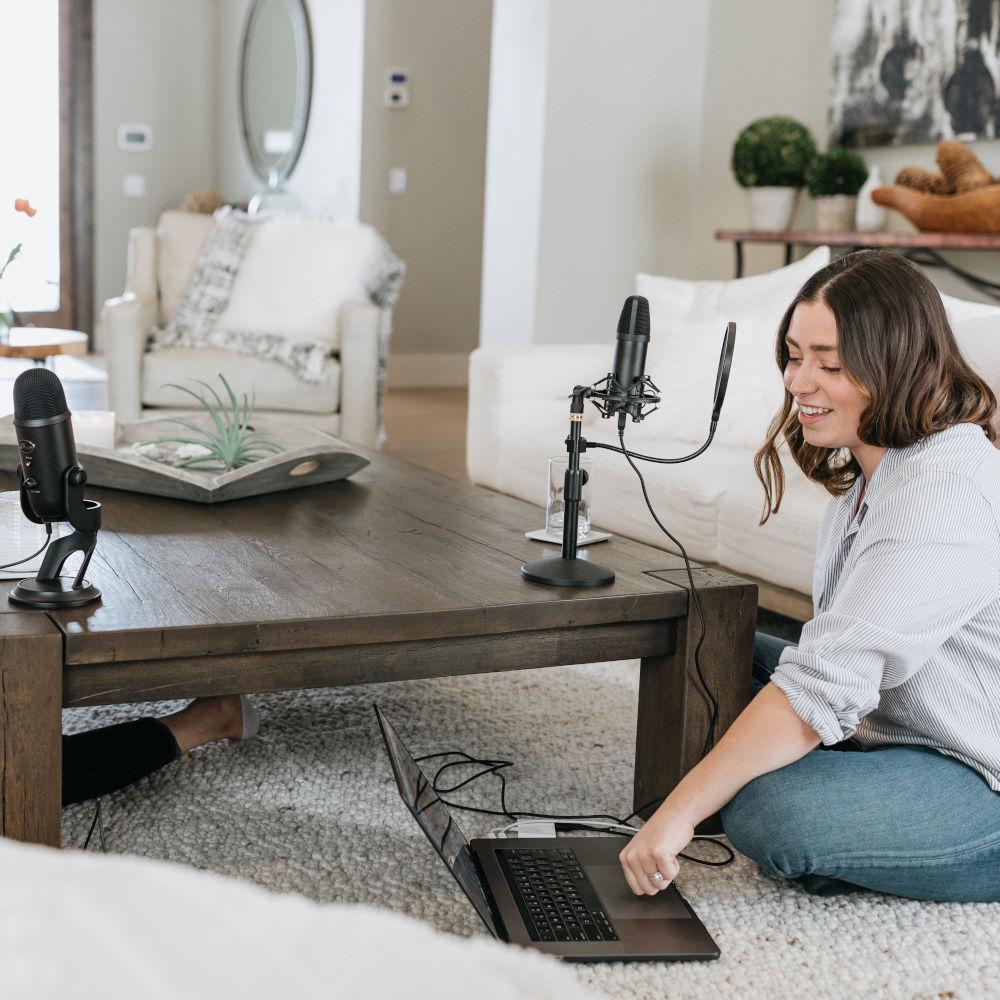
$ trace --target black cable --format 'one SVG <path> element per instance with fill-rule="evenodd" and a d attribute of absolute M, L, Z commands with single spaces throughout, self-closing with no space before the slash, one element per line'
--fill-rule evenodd
<path fill-rule="evenodd" d="M 706 626 L 699 598 L 693 579 L 689 558 L 683 546 L 669 531 L 660 520 L 651 503 L 644 478 L 632 458 L 632 454 L 624 448 L 624 426 L 619 431 L 621 450 L 639 479 L 645 501 L 651 515 L 657 525 L 679 550 L 684 560 L 686 572 L 690 585 L 690 595 L 694 601 L 699 619 L 700 633 L 694 652 L 694 658 L 697 676 L 711 706 L 710 720 L 702 755 L 706 756 L 714 745 L 718 713 L 718 703 L 702 672 L 699 654 L 706 636 Z M 701 450 L 707 447 L 715 433 L 715 423 L 713 422 L 709 438 Z"/>
<path fill-rule="evenodd" d="M 697 450 L 689 455 L 677 458 L 663 458 L 635 453 L 624 448 L 624 444 L 620 447 L 598 442 L 587 442 L 587 449 L 602 449 L 611 451 L 644 461 L 660 464 L 677 464 L 689 461 L 703 453 L 711 445 L 717 424 L 713 423 L 707 441 Z M 620 431 L 620 438 L 623 436 Z"/>
<path fill-rule="evenodd" d="M 10 568 L 31 560 L 45 551 L 51 540 L 51 536 L 52 532 L 51 523 L 46 522 L 46 539 L 42 547 L 34 553 L 19 560 L 4 565 L 0 565 L 0 570 Z"/>
<path fill-rule="evenodd" d="M 414 759 L 418 762 L 445 757 L 457 757 L 461 759 L 446 762 L 439 767 L 431 781 L 431 787 L 443 805 L 452 809 L 484 815 L 502 817 L 516 823 L 519 819 L 535 819 L 552 820 L 570 830 L 593 830 L 601 828 L 586 824 L 587 820 L 606 820 L 621 826 L 627 826 L 630 819 L 637 816 L 646 809 L 663 801 L 661 797 L 643 805 L 623 819 L 607 814 L 552 814 L 508 809 L 506 799 L 506 777 L 500 772 L 515 765 L 512 761 L 476 758 L 461 750 L 450 750 L 424 755 Z M 475 807 L 447 800 L 444 796 L 489 774 L 495 774 L 501 782 L 500 800 L 501 810 L 497 810 Z M 691 856 L 680 852 L 677 856 L 701 865 L 712 867 L 721 867 L 732 863 L 735 858 L 734 852 L 725 844 L 711 836 L 695 835 L 691 841 L 706 841 L 722 848 L 729 855 L 724 861 L 712 861 Z M 478 765 L 483 769 L 453 786 L 446 788 L 441 787 L 440 777 L 447 769 L 464 764 Z M 615 831 L 609 831 L 626 837 L 631 835 Z"/>
<path fill-rule="evenodd" d="M 436 772 L 431 784 L 443 805 L 453 809 L 485 815 L 503 817 L 515 822 L 522 818 L 552 820 L 573 829 L 592 830 L 596 827 L 586 825 L 585 820 L 605 820 L 627 827 L 631 819 L 639 817 L 646 810 L 663 802 L 664 795 L 652 800 L 636 809 L 623 819 L 606 814 L 569 815 L 509 810 L 506 800 L 506 777 L 500 772 L 514 766 L 512 761 L 475 758 L 463 751 L 443 751 L 416 758 L 417 762 L 456 755 L 460 759 L 446 762 Z M 716 425 L 713 420 L 707 441 L 697 451 L 680 458 L 667 459 L 630 452 L 624 445 L 624 423 L 619 427 L 620 447 L 599 443 L 588 443 L 587 448 L 600 448 L 623 454 L 639 479 L 646 505 L 655 523 L 681 552 L 690 586 L 689 595 L 694 601 L 699 621 L 700 635 L 693 651 L 697 677 L 712 707 L 702 757 L 706 756 L 714 745 L 719 709 L 718 702 L 704 676 L 700 662 L 700 651 L 707 634 L 704 616 L 694 581 L 689 558 L 684 547 L 662 523 L 651 504 L 645 480 L 633 459 L 663 464 L 676 464 L 691 460 L 705 451 L 713 441 Z M 500 779 L 500 811 L 471 806 L 449 801 L 443 797 L 489 774 L 494 774 Z M 724 861 L 711 861 L 680 853 L 676 856 L 703 865 L 713 867 L 725 866 L 734 862 L 735 854 L 727 845 L 710 836 L 696 835 L 691 841 L 707 841 L 720 847 L 728 854 Z M 447 769 L 464 764 L 477 765 L 483 769 L 447 789 L 440 786 L 440 777 Z"/>
<path fill-rule="evenodd" d="M 101 799 L 98 797 L 94 817 L 83 845 L 82 850 L 87 850 L 96 826 L 98 827 L 102 853 L 107 851 L 103 823 Z"/>

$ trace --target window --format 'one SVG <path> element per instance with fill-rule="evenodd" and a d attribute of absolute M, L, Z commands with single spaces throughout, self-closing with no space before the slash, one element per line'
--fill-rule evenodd
<path fill-rule="evenodd" d="M 0 282 L 0 308 L 12 307 L 19 323 L 89 330 L 92 318 L 91 135 L 90 33 L 91 9 L 89 0 L 0 0 L 0 36 L 6 40 L 0 66 L 0 133 L 4 141 L 4 154 L 0 159 L 0 254 L 5 255 L 14 244 L 23 243 L 23 250 Z M 33 219 L 13 211 L 14 198 L 28 198 L 38 213 Z"/>

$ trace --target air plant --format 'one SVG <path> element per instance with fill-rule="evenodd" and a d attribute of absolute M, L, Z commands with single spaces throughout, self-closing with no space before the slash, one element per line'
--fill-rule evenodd
<path fill-rule="evenodd" d="M 214 387 L 201 379 L 191 380 L 205 387 L 211 398 L 205 393 L 174 383 L 168 385 L 194 398 L 211 418 L 215 431 L 201 427 L 191 419 L 180 417 L 164 418 L 191 431 L 194 437 L 169 437 L 157 439 L 157 443 L 173 443 L 198 446 L 201 453 L 170 463 L 178 467 L 199 471 L 228 472 L 285 450 L 278 444 L 264 437 L 250 425 L 255 402 L 244 394 L 240 402 L 222 373 L 218 375 L 228 397 L 228 403 L 224 401 Z"/>

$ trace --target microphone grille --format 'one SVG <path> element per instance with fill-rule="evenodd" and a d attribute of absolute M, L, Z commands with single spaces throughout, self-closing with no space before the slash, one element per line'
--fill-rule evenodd
<path fill-rule="evenodd" d="M 627 335 L 648 337 L 650 333 L 649 303 L 646 297 L 637 295 L 628 296 L 623 306 L 618 325 L 617 331 L 619 335 Z"/>
<path fill-rule="evenodd" d="M 62 384 L 56 374 L 49 369 L 37 367 L 23 372 L 16 378 L 13 389 L 14 417 L 20 420 L 30 420 L 57 416 L 67 412 L 68 408 Z"/>

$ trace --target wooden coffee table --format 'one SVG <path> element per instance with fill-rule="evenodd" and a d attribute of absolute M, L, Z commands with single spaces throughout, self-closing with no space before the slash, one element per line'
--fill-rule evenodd
<path fill-rule="evenodd" d="M 368 452 L 373 463 L 347 481 L 210 506 L 102 489 L 89 493 L 104 503 L 104 524 L 88 576 L 104 591 L 102 603 L 68 612 L 18 611 L 2 600 L 0 625 L 0 833 L 13 838 L 55 845 L 60 843 L 61 709 L 65 707 L 310 688 L 641 658 L 634 796 L 636 806 L 665 793 L 698 761 L 707 730 L 708 705 L 694 672 L 693 649 L 700 630 L 686 593 L 683 562 L 666 552 L 617 537 L 594 552 L 618 573 L 613 585 L 585 591 L 531 585 L 518 575 L 521 563 L 548 548 L 524 538 L 525 531 L 542 523 L 542 511 L 532 505 Z M 757 587 L 716 570 L 694 569 L 708 631 L 701 653 L 702 670 L 720 702 L 719 736 L 749 700 Z M 600 734 L 603 706 L 595 702 L 592 728 Z M 719 830 L 716 816 L 699 829 Z"/>

